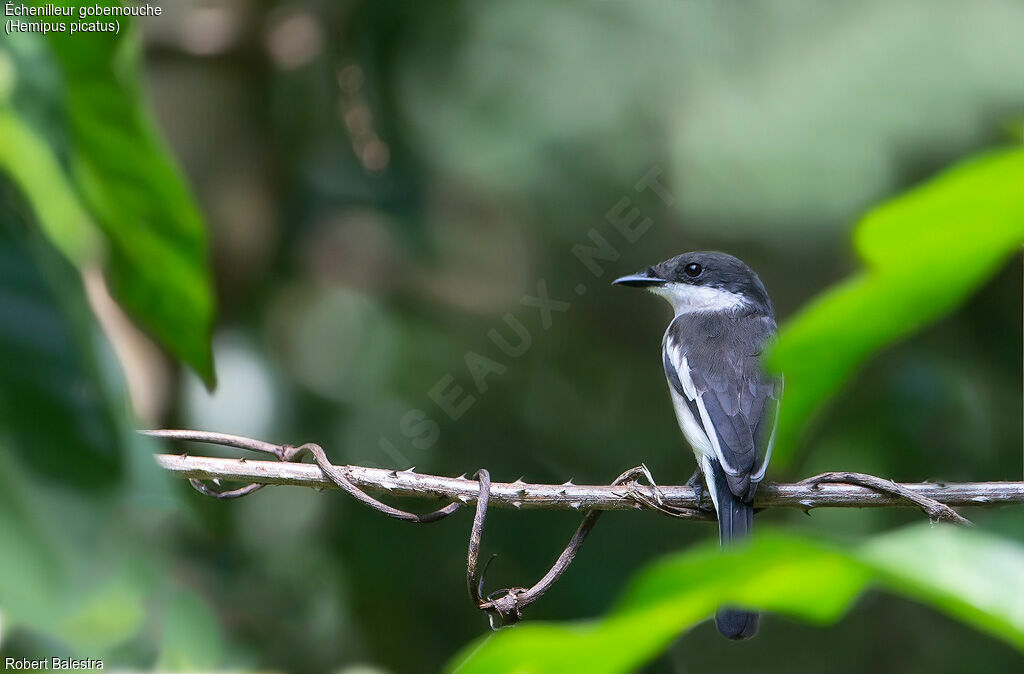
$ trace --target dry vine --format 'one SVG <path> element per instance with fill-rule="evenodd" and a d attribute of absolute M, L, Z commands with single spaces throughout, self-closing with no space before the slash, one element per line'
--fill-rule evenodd
<path fill-rule="evenodd" d="M 464 503 L 477 503 L 467 554 L 467 587 L 474 605 L 488 613 L 493 629 L 518 622 L 522 609 L 545 593 L 566 570 L 604 510 L 649 509 L 679 518 L 712 521 L 716 518 L 706 495 L 692 486 L 656 486 L 645 465 L 628 470 L 609 485 L 536 485 L 521 481 L 492 484 L 488 471 L 481 469 L 473 479 L 416 474 L 412 469 L 397 471 L 331 464 L 321 446 L 310 443 L 299 446 L 281 445 L 233 435 L 193 430 L 154 430 L 141 433 L 160 438 L 216 444 L 273 455 L 277 462 L 170 455 L 157 455 L 158 464 L 172 473 L 186 478 L 202 494 L 224 499 L 248 495 L 271 483 L 340 488 L 361 502 L 393 518 L 416 523 L 435 522 L 456 511 Z M 911 506 L 921 509 L 931 520 L 971 524 L 950 506 L 1024 504 L 1024 482 L 948 483 L 903 484 L 861 473 L 829 472 L 792 484 L 762 483 L 754 502 L 757 507 L 799 507 L 807 511 L 816 507 L 854 507 Z M 492 504 L 516 508 L 574 509 L 586 513 L 569 542 L 547 573 L 530 588 L 515 587 L 484 594 L 485 569 L 479 569 L 479 557 L 487 511 Z M 395 508 L 367 494 L 368 490 L 404 496 L 449 499 L 450 503 L 422 515 Z M 202 480 L 248 482 L 244 487 L 224 491 L 211 489 Z M 317 465 L 298 463 L 309 454 Z M 639 484 L 642 477 L 650 484 Z"/>

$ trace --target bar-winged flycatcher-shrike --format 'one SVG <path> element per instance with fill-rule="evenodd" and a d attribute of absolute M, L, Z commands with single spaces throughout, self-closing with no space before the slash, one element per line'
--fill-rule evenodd
<path fill-rule="evenodd" d="M 722 252 L 691 252 L 677 256 L 632 275 L 621 277 L 614 284 L 645 289 L 667 299 L 675 312 L 662 342 L 662 361 L 678 423 L 696 458 L 698 473 L 693 474 L 698 490 L 702 473 L 718 516 L 721 545 L 726 546 L 751 534 L 754 492 L 764 476 L 770 458 L 783 382 L 765 371 L 762 360 L 765 349 L 777 334 L 772 303 L 759 276 L 740 260 Z M 725 607 L 716 613 L 716 625 L 724 637 L 745 640 L 757 633 L 758 613 Z"/>

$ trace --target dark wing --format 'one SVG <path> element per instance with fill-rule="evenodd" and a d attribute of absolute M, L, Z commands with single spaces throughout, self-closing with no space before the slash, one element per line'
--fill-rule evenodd
<path fill-rule="evenodd" d="M 763 348 L 775 335 L 775 323 L 771 318 L 762 316 L 724 317 L 720 315 L 685 315 L 675 320 L 666 334 L 665 369 L 670 383 L 686 402 L 691 412 L 709 438 L 724 471 L 731 491 L 741 499 L 750 500 L 767 467 L 782 388 L 782 380 L 764 374 L 761 357 Z"/>

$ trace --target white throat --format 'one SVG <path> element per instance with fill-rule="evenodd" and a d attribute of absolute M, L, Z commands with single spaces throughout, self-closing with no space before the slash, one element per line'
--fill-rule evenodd
<path fill-rule="evenodd" d="M 718 288 L 670 282 L 664 285 L 651 288 L 651 292 L 661 296 L 671 304 L 676 316 L 693 313 L 707 313 L 728 311 L 740 309 L 749 305 L 748 301 L 740 295 Z"/>

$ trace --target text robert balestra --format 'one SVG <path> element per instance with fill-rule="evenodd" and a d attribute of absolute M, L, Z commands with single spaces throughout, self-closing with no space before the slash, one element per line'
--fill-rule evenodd
<path fill-rule="evenodd" d="M 89 658 L 84 659 L 55 657 L 36 659 L 4 657 L 4 669 L 13 670 L 103 670 L 105 665 L 102 660 Z"/>

